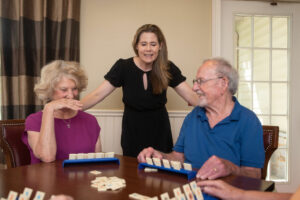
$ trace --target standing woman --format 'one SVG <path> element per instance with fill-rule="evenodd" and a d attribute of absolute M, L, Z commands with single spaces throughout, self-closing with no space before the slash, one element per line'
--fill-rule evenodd
<path fill-rule="evenodd" d="M 173 87 L 176 92 L 186 101 L 192 105 L 197 105 L 198 101 L 198 97 L 192 90 L 189 85 L 185 82 L 186 78 L 182 74 L 177 66 L 168 60 L 168 52 L 165 38 L 162 32 L 158 26 L 151 24 L 145 24 L 138 29 L 135 35 L 132 43 L 136 56 L 128 59 L 119 59 L 105 76 L 105 81 L 95 90 L 82 99 L 83 109 L 87 109 L 102 101 L 103 99 L 114 91 L 116 87 L 122 87 L 123 91 L 123 101 L 125 106 L 122 124 L 122 129 L 121 144 L 123 151 L 123 155 L 136 157 L 141 150 L 146 147 L 151 146 L 163 152 L 170 152 L 173 146 L 173 142 L 168 114 L 165 105 L 167 101 L 166 94 L 168 86 Z"/>

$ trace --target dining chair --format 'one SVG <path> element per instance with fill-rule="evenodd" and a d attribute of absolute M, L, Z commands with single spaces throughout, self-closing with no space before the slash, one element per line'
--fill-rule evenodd
<path fill-rule="evenodd" d="M 267 169 L 269 161 L 273 153 L 278 147 L 279 131 L 279 127 L 277 126 L 273 126 L 263 125 L 263 137 L 264 143 L 265 157 L 265 161 L 264 166 L 261 170 L 261 178 L 264 179 L 266 178 L 267 173 Z"/>
<path fill-rule="evenodd" d="M 25 120 L 0 120 L 0 145 L 3 150 L 4 155 L 7 168 L 12 168 L 24 165 L 27 165 L 31 163 L 30 153 L 26 145 L 22 142 L 21 137 L 22 133 L 24 132 L 25 124 Z"/>

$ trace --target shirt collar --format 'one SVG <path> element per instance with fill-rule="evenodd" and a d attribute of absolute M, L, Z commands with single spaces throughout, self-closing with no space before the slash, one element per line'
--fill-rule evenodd
<path fill-rule="evenodd" d="M 231 121 L 238 121 L 240 118 L 240 112 L 241 106 L 235 96 L 233 96 L 232 99 L 234 102 L 234 107 L 231 113 L 226 119 Z M 205 108 L 201 107 L 198 107 L 198 111 L 197 115 L 200 119 L 202 121 L 208 121 L 206 114 Z"/>

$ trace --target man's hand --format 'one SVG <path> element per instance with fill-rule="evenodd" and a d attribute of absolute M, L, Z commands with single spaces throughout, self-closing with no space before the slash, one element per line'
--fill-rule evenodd
<path fill-rule="evenodd" d="M 151 147 L 149 147 L 144 149 L 139 153 L 138 157 L 137 155 L 138 162 L 142 163 L 146 163 L 146 157 L 155 157 L 161 159 L 163 158 L 162 152 L 161 154 L 160 152 L 156 150 Z"/>
<path fill-rule="evenodd" d="M 239 174 L 239 172 L 240 168 L 231 162 L 227 160 L 218 157 L 214 155 L 208 159 L 198 171 L 197 176 L 197 178 L 206 179 L 215 179 L 221 177 L 227 176 L 234 173 L 235 174 Z"/>

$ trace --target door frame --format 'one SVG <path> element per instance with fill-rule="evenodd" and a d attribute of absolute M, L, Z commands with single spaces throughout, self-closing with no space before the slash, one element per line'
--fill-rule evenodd
<path fill-rule="evenodd" d="M 300 150 L 299 151 L 300 143 L 300 122 L 299 124 L 300 116 L 300 101 L 299 88 L 296 87 L 300 84 L 300 66 L 300 60 L 298 55 L 297 57 L 297 51 L 299 55 L 300 49 L 300 39 L 294 39 L 298 37 L 295 33 L 295 27 L 300 27 L 300 21 L 292 19 L 291 24 L 292 27 L 291 38 L 294 41 L 291 45 L 292 50 L 291 57 L 290 69 L 289 73 L 290 81 L 289 108 L 290 112 L 288 116 L 289 118 L 289 151 L 288 178 L 289 182 L 285 183 L 280 183 L 276 184 L 276 187 L 279 192 L 295 192 L 300 185 L 300 173 L 297 172 L 300 167 L 300 160 L 298 159 Z M 212 0 L 212 57 L 222 56 L 222 15 L 222 2 L 227 0 Z M 297 19 L 300 19 L 300 12 L 296 14 Z M 234 48 L 228 47 L 229 50 Z M 249 3 L 249 1 L 245 1 L 245 3 Z M 233 56 L 231 59 L 230 61 L 233 61 Z M 237 1 L 241 3 L 241 0 Z M 257 1 L 252 1 L 255 2 L 257 3 Z"/>

